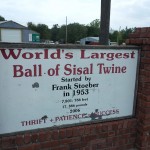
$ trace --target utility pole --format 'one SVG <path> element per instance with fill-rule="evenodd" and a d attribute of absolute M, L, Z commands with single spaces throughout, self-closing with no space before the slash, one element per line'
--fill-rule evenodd
<path fill-rule="evenodd" d="M 117 36 L 117 43 L 119 46 L 120 34 L 121 26 L 120 25 L 119 30 Z"/>
<path fill-rule="evenodd" d="M 100 45 L 108 45 L 109 43 L 109 34 L 110 18 L 110 14 L 111 4 L 111 0 L 101 0 L 101 15 L 100 26 L 100 30 L 99 41 Z"/>
<path fill-rule="evenodd" d="M 65 42 L 67 45 L 67 39 L 68 38 L 67 35 L 68 37 L 67 33 L 68 35 L 67 31 L 68 33 L 67 28 L 67 15 L 66 17 L 66 42 Z"/>

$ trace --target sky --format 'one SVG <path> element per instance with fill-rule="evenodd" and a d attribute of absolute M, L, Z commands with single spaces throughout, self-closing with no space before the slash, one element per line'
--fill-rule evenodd
<path fill-rule="evenodd" d="M 42 24 L 46 24 L 50 29 L 54 24 L 58 24 L 60 26 L 66 24 L 66 15 L 67 17 L 67 24 L 74 23 L 78 23 L 86 25 L 96 19 L 100 19 L 101 7 L 101 0 L 0 0 L 0 16 L 4 17 L 7 20 L 12 20 L 22 25 L 27 26 L 27 23 L 30 22 L 37 24 L 41 23 Z M 111 0 L 111 6 L 110 27 L 114 30 L 118 30 L 123 29 L 126 27 L 130 28 L 137 27 L 150 27 L 150 7 L 149 9 L 150 4 L 150 0 Z"/>

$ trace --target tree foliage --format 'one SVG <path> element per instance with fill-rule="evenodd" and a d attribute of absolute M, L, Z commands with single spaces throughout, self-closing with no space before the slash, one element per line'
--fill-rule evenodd
<path fill-rule="evenodd" d="M 134 32 L 135 28 L 127 28 L 126 26 L 126 28 L 119 31 L 117 31 L 117 30 L 112 33 L 109 35 L 110 39 L 110 41 L 115 42 L 117 42 L 119 45 L 125 42 L 125 41 L 128 37 L 130 33 Z"/>
<path fill-rule="evenodd" d="M 55 41 L 60 41 L 62 43 L 74 43 L 82 38 L 86 36 L 87 30 L 85 26 L 81 24 L 77 23 L 70 23 L 72 24 L 68 24 L 67 27 L 67 33 L 66 30 L 66 25 L 62 25 L 61 27 L 55 25 L 51 28 L 52 40 Z M 66 35 L 67 37 L 67 42 L 66 39 Z"/>
<path fill-rule="evenodd" d="M 0 21 L 5 21 L 5 18 L 1 16 L 0 17 Z"/>
<path fill-rule="evenodd" d="M 67 28 L 68 28 L 68 42 L 70 43 L 74 43 L 82 38 L 86 36 L 86 34 L 87 30 L 86 30 L 85 26 L 78 23 L 72 23 L 74 24 L 69 24 Z"/>
<path fill-rule="evenodd" d="M 59 41 L 59 32 L 60 28 L 58 24 L 57 24 L 53 25 L 54 26 L 50 29 L 51 35 L 51 40 L 54 41 Z"/>
<path fill-rule="evenodd" d="M 99 29 L 100 23 L 99 19 L 94 19 L 89 25 L 85 25 L 77 23 L 71 23 L 67 25 L 67 33 L 66 30 L 66 25 L 59 26 L 58 24 L 54 24 L 52 28 L 50 30 L 47 25 L 43 24 L 39 24 L 35 25 L 34 23 L 30 22 L 27 23 L 28 28 L 37 32 L 40 33 L 41 39 L 45 39 L 54 41 L 59 41 L 61 43 L 66 43 L 66 33 L 67 35 L 67 43 L 74 43 L 82 38 L 86 37 L 87 36 L 98 36 L 99 34 Z"/>
<path fill-rule="evenodd" d="M 98 29 L 100 28 L 100 19 L 96 19 L 92 21 L 89 25 L 89 26 L 94 27 Z"/>
<path fill-rule="evenodd" d="M 34 23 L 30 22 L 27 23 L 28 28 L 32 30 L 37 31 L 37 27 Z"/>
<path fill-rule="evenodd" d="M 43 24 L 39 24 L 35 25 L 34 23 L 30 22 L 29 21 L 27 25 L 29 29 L 36 31 L 39 33 L 40 33 L 41 39 L 47 40 L 51 40 L 55 42 L 58 41 L 61 43 L 66 43 L 66 33 L 67 35 L 67 43 L 74 43 L 85 37 L 99 37 L 100 27 L 100 20 L 98 19 L 96 19 L 87 25 L 85 25 L 77 23 L 71 23 L 67 25 L 67 34 L 66 31 L 66 25 L 59 26 L 58 24 L 54 24 L 49 30 L 49 27 L 47 25 Z M 134 28 L 127 28 L 126 26 L 126 28 L 119 31 L 115 30 L 114 32 L 109 34 L 109 37 L 110 41 L 114 42 L 118 42 L 118 44 L 122 44 L 128 37 L 128 35 L 134 31 Z"/>
<path fill-rule="evenodd" d="M 98 19 L 94 19 L 96 20 L 93 20 L 90 24 L 86 26 L 87 30 L 87 36 L 98 37 L 99 36 L 100 28 L 100 20 Z"/>
<path fill-rule="evenodd" d="M 34 23 L 30 22 L 27 23 L 28 28 L 37 32 L 40 33 L 40 38 L 43 39 L 50 39 L 51 35 L 50 37 L 51 33 L 50 35 L 50 30 L 47 25 L 43 24 L 41 24 L 35 25 Z"/>
<path fill-rule="evenodd" d="M 41 42 L 47 40 L 51 40 L 55 42 L 58 41 L 61 43 L 66 43 L 66 33 L 67 35 L 67 43 L 75 43 L 76 41 L 80 41 L 80 39 L 87 37 L 99 37 L 100 29 L 100 19 L 96 19 L 87 24 L 87 25 L 76 23 L 71 23 L 67 25 L 67 33 L 66 30 L 66 25 L 59 26 L 58 24 L 54 24 L 51 29 L 45 24 L 37 24 L 37 25 L 31 22 L 29 22 L 27 23 L 27 27 L 31 30 L 35 31 L 39 33 L 40 33 Z M 109 37 L 110 41 L 114 42 L 118 42 L 118 44 L 122 44 L 127 39 L 129 34 L 133 32 L 135 28 L 129 28 L 125 27 L 127 28 L 118 31 L 116 30 L 112 33 L 109 34 Z M 0 21 L 5 21 L 5 19 L 4 17 L 0 15 Z"/>

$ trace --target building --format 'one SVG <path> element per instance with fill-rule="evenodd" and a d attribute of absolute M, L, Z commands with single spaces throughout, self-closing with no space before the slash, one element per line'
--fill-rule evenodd
<path fill-rule="evenodd" d="M 80 41 L 80 44 L 83 45 L 99 45 L 99 37 L 84 37 L 86 38 L 82 38 Z"/>
<path fill-rule="evenodd" d="M 83 45 L 100 45 L 99 41 L 99 37 L 86 37 L 81 39 L 80 40 L 80 44 Z M 119 44 L 116 42 L 111 42 L 109 39 L 108 44 L 112 46 L 116 46 Z"/>
<path fill-rule="evenodd" d="M 28 29 L 28 28 L 13 21 L 0 21 L 0 42 L 13 42 L 17 43 L 24 42 L 40 42 L 40 34 L 34 31 Z"/>

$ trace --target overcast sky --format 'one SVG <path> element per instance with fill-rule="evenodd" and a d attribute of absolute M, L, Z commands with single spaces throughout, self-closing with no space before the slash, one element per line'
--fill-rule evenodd
<path fill-rule="evenodd" d="M 66 20 L 66 15 L 68 24 L 71 23 L 77 22 L 78 23 L 87 25 L 88 24 L 92 21 L 96 19 L 100 19 L 100 6 L 101 0 L 0 0 L 0 15 L 4 17 L 7 20 L 12 20 L 20 24 L 27 26 L 27 22 L 32 22 L 36 24 L 40 23 L 48 25 L 50 29 L 54 24 L 62 25 L 65 24 Z M 149 27 L 150 25 L 150 0 L 111 0 L 111 13 L 110 26 L 112 29 L 119 30 L 119 28 L 123 29 L 127 26 L 128 28 L 137 27 Z"/>

